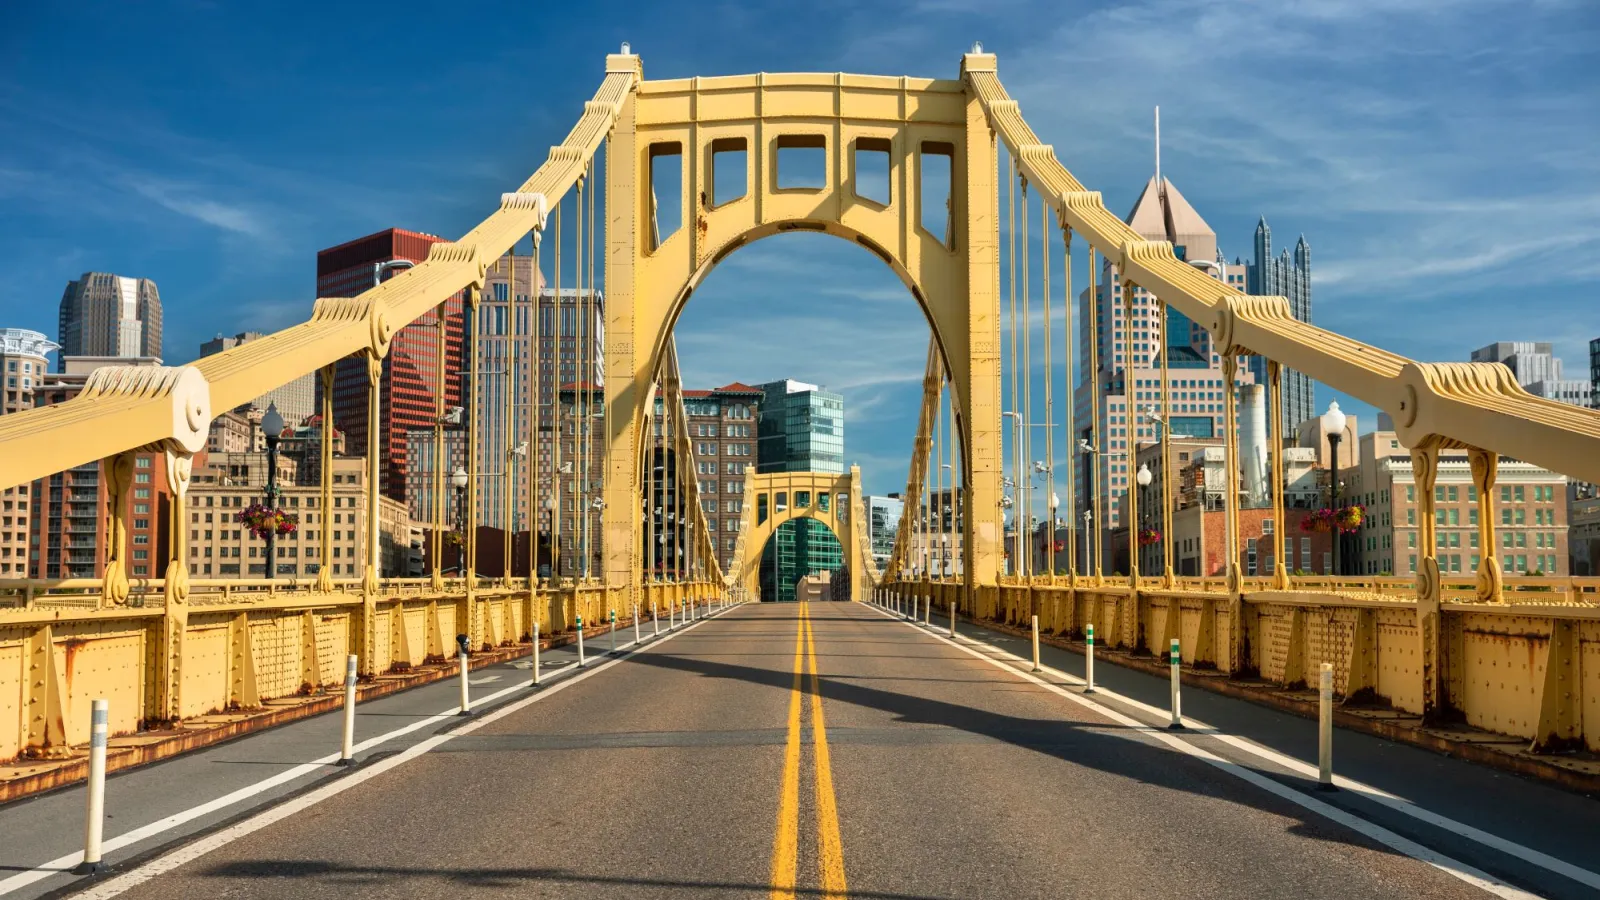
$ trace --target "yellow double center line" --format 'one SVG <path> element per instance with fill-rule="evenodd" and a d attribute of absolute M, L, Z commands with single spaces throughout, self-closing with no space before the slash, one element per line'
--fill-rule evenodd
<path fill-rule="evenodd" d="M 820 875 L 825 898 L 845 898 L 847 890 L 843 854 L 816 659 L 814 638 L 809 617 L 809 603 L 800 602 L 791 698 L 788 717 L 788 732 L 770 879 L 772 900 L 793 900 L 797 882 L 803 671 L 809 670 L 809 693 L 811 701 L 817 841 Z"/>

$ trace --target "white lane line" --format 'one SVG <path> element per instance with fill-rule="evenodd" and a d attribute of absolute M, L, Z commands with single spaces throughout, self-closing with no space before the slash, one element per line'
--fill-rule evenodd
<path fill-rule="evenodd" d="M 1252 785 L 1359 833 L 1398 852 L 1428 864 L 1484 891 L 1509 900 L 1537 900 L 1538 895 L 1520 889 L 1476 868 L 1402 836 L 1388 829 L 1309 796 L 1255 771 L 1181 739 L 1166 731 L 1148 731 L 1149 736 L 1180 752 L 1201 760 Z M 1044 688 L 1125 726 L 1144 729 L 1145 724 L 1094 700 L 1032 675 L 988 654 L 922 628 L 918 623 L 902 622 L 907 626 L 1022 679 Z M 892 614 L 880 613 L 892 619 Z"/>
<path fill-rule="evenodd" d="M 1421 807 L 1413 801 L 1372 785 L 1335 774 L 1334 779 L 1336 786 L 1397 812 L 1511 856 L 1529 864 L 1563 876 L 1600 891 L 1600 874 Z M 1235 748 L 1309 778 L 1317 778 L 1317 765 L 1287 755 L 1243 737 L 1225 732 L 1201 721 L 1185 716 L 1185 725 L 1193 734 L 1212 737 Z M 1121 702 L 1161 721 L 1168 717 L 1169 712 L 1096 684 L 1096 697 Z M 1084 679 L 1046 665 L 1043 671 L 1057 675 L 1075 687 L 1085 684 Z M 1032 661 L 1001 650 L 1019 665 Z M 994 646 L 990 641 L 960 636 L 974 644 Z"/>
<path fill-rule="evenodd" d="M 105 840 L 102 851 L 107 854 L 165 833 L 194 820 L 237 804 L 294 780 L 316 772 L 338 760 L 340 754 L 335 752 L 292 768 L 214 799 Z M 62 856 L 0 881 L 0 897 L 52 876 L 70 871 L 82 861 L 82 849 Z M 418 730 L 447 721 L 456 721 L 460 706 L 453 706 L 447 710 L 356 744 L 353 750 L 358 754 Z M 579 679 L 584 678 L 632 655 L 630 653 L 586 670 L 587 674 L 580 674 L 546 686 L 522 703 L 531 702 Z M 529 689 L 525 682 L 474 700 L 474 704 L 490 704 L 511 694 Z M 579 668 L 574 662 L 543 674 L 546 679 L 555 679 Z M 681 632 L 681 628 L 650 642 L 652 646 Z M 477 725 L 463 727 L 452 734 L 475 730 Z M 359 769 L 339 782 L 349 781 L 363 770 Z M 390 759 L 411 758 L 401 754 Z M 473 721 L 494 721 L 487 717 Z"/>
<path fill-rule="evenodd" d="M 493 683 L 502 680 L 502 676 L 498 675 L 489 675 L 473 678 L 469 678 L 469 684 L 477 685 Z"/>

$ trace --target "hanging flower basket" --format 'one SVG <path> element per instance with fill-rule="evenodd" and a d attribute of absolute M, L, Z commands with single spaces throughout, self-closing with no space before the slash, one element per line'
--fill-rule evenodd
<path fill-rule="evenodd" d="M 463 532 L 458 530 L 453 530 L 446 533 L 444 537 L 445 542 L 451 546 L 462 546 L 465 542 L 465 537 Z"/>
<path fill-rule="evenodd" d="M 255 503 L 236 513 L 236 521 L 247 526 L 253 537 L 263 540 L 270 535 L 284 536 L 292 534 L 296 531 L 299 517 L 280 508 L 272 508 L 260 503 Z"/>
<path fill-rule="evenodd" d="M 1301 521 L 1301 530 L 1309 532 L 1329 532 L 1336 531 L 1350 533 L 1358 530 L 1364 520 L 1365 511 L 1361 505 L 1353 504 L 1336 509 L 1326 507 L 1316 510 Z"/>
<path fill-rule="evenodd" d="M 1138 541 L 1141 546 L 1148 546 L 1160 542 L 1162 537 L 1158 529 L 1151 528 L 1143 528 L 1138 533 Z"/>
<path fill-rule="evenodd" d="M 1054 552 L 1061 552 L 1065 550 L 1065 541 L 1061 540 L 1056 540 L 1053 545 Z"/>
<path fill-rule="evenodd" d="M 1350 533 L 1359 529 L 1364 519 L 1364 509 L 1361 505 L 1353 505 L 1340 508 L 1335 517 L 1335 524 L 1341 532 Z"/>

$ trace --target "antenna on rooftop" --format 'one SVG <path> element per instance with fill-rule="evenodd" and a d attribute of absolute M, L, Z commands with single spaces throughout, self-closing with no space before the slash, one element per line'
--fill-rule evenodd
<path fill-rule="evenodd" d="M 1159 106 L 1155 106 L 1154 119 L 1155 157 L 1155 177 L 1158 189 L 1159 191 L 1162 185 L 1161 176 L 1160 149 L 1160 125 Z"/>

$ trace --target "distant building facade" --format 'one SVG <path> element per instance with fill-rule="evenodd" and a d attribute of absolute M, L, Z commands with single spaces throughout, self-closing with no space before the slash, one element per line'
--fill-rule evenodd
<path fill-rule="evenodd" d="M 892 553 L 900 522 L 904 512 L 904 500 L 895 493 L 886 496 L 868 495 L 865 499 L 870 543 L 875 562 L 881 567 L 887 564 Z"/>
<path fill-rule="evenodd" d="M 66 357 L 162 357 L 162 307 L 156 284 L 149 279 L 125 277 L 109 273 L 87 272 L 79 279 L 68 283 L 60 303 L 58 337 L 63 365 Z"/>
<path fill-rule="evenodd" d="M 1076 522 L 1095 503 L 1094 478 L 1098 466 L 1100 507 L 1106 520 L 1095 524 L 1103 533 L 1126 526 L 1121 510 L 1134 477 L 1127 460 L 1138 442 L 1157 439 L 1157 425 L 1145 412 L 1162 406 L 1161 358 L 1164 352 L 1168 362 L 1173 432 L 1205 440 L 1222 436 L 1226 391 L 1256 383 L 1247 366 L 1241 364 L 1235 386 L 1224 383 L 1222 362 L 1207 328 L 1174 309 L 1168 311 L 1165 347 L 1158 346 L 1162 305 L 1143 285 L 1135 292 L 1131 321 L 1126 317 L 1121 276 L 1107 261 L 1097 274 L 1099 281 L 1093 294 L 1086 288 L 1080 296 L 1077 358 L 1084 374 L 1073 396 L 1077 439 L 1093 441 L 1092 426 L 1098 424 L 1100 453 L 1078 469 Z M 1248 287 L 1245 267 L 1220 261 L 1215 232 L 1168 179 L 1150 179 L 1127 218 L 1131 228 L 1146 239 L 1172 241 L 1176 255 L 1214 278 L 1242 291 Z M 1099 371 L 1089 369 L 1091 349 L 1097 354 Z"/>
<path fill-rule="evenodd" d="M 107 560 L 110 504 L 101 461 L 93 461 L 34 481 L 28 510 L 28 578 L 102 578 Z M 164 454 L 137 452 L 127 498 L 128 555 L 123 564 L 130 579 L 161 577 L 167 555 L 167 532 L 163 525 L 171 509 Z M 119 358 L 62 356 L 60 373 L 52 374 L 35 387 L 35 406 L 58 405 L 81 393 L 94 369 L 107 365 L 159 365 L 161 360 L 149 357 Z M 4 500 L 0 498 L 0 522 L 4 521 Z"/>
<path fill-rule="evenodd" d="M 47 377 L 49 366 L 48 354 L 60 348 L 41 333 L 24 329 L 8 328 L 0 331 L 0 376 L 3 380 L 3 400 L 0 404 L 0 415 L 22 412 L 36 406 L 35 394 Z M 23 484 L 0 491 L 0 579 L 27 577 L 32 488 L 32 484 Z"/>
<path fill-rule="evenodd" d="M 254 537 L 236 518 L 240 510 L 262 499 L 266 483 L 266 454 L 253 452 L 212 454 L 197 459 L 189 491 L 189 567 L 191 576 L 201 578 L 260 578 L 266 575 L 265 541 Z M 364 572 L 367 535 L 366 467 L 364 458 L 335 457 L 331 480 L 333 508 L 321 510 L 321 485 L 301 483 L 294 459 L 279 454 L 280 506 L 299 518 L 295 533 L 275 539 L 275 578 L 306 580 L 319 576 L 322 530 L 328 530 L 332 541 L 330 575 L 337 578 L 358 578 Z M 410 545 L 410 520 L 403 505 L 386 497 L 379 497 L 380 577 L 406 575 Z"/>
<path fill-rule="evenodd" d="M 1562 359 L 1554 355 L 1551 342 L 1496 342 L 1471 352 L 1471 362 L 1500 363 L 1510 369 L 1520 385 L 1536 396 L 1574 405 L 1589 407 L 1593 399 L 1591 379 L 1564 379 Z M 1593 349 L 1591 345 L 1591 371 L 1593 366 Z"/>
<path fill-rule="evenodd" d="M 282 418 L 291 426 L 301 424 L 317 412 L 316 401 L 318 374 L 310 373 L 294 379 L 244 404 L 241 408 L 254 408 L 265 411 L 270 405 L 275 405 Z M 264 336 L 261 332 L 243 332 L 231 337 L 218 336 L 201 344 L 200 353 L 202 357 L 216 354 Z"/>
<path fill-rule="evenodd" d="M 1253 260 L 1246 268 L 1246 293 L 1258 296 L 1283 296 L 1288 300 L 1291 313 L 1296 320 L 1308 323 L 1312 321 L 1311 272 L 1310 247 L 1304 236 L 1300 235 L 1292 254 L 1285 248 L 1277 258 L 1272 256 L 1271 231 L 1263 216 L 1259 221 L 1254 235 Z M 1314 383 L 1308 375 L 1286 366 L 1281 369 L 1281 410 L 1285 434 L 1290 434 L 1298 424 L 1315 415 Z M 1248 364 L 1256 384 L 1268 385 L 1268 360 L 1261 356 L 1250 356 Z"/>
<path fill-rule="evenodd" d="M 1566 476 L 1523 462 L 1500 457 L 1493 501 L 1499 547 L 1480 547 L 1478 497 L 1465 451 L 1447 450 L 1441 452 L 1435 490 L 1436 555 L 1442 575 L 1468 578 L 1487 552 L 1498 556 L 1505 574 L 1567 575 L 1569 571 Z M 1343 497 L 1366 507 L 1365 519 L 1355 536 L 1355 553 L 1346 573 L 1413 575 L 1423 552 L 1418 546 L 1418 502 L 1409 449 L 1400 444 L 1387 415 L 1379 414 L 1378 429 L 1361 437 L 1360 465 L 1340 475 L 1345 484 Z"/>
<path fill-rule="evenodd" d="M 844 473 L 844 400 L 842 395 L 792 379 L 763 384 L 758 427 L 758 471 L 764 473 L 794 471 Z M 779 528 L 764 550 L 761 570 L 762 596 L 783 600 L 794 600 L 794 586 L 803 576 L 834 573 L 845 564 L 841 546 L 826 525 L 809 518 L 800 518 Z"/>
<path fill-rule="evenodd" d="M 365 455 L 370 442 L 375 442 L 381 461 L 381 491 L 392 499 L 406 503 L 406 435 L 409 430 L 431 426 L 437 416 L 437 375 L 442 364 L 445 374 L 444 409 L 461 405 L 465 349 L 463 299 L 458 293 L 443 302 L 445 341 L 443 360 L 439 355 L 438 307 L 396 331 L 382 365 L 379 387 L 379 421 L 373 431 L 368 428 L 368 378 L 365 360 L 358 356 L 342 359 L 336 364 L 333 399 L 334 426 L 345 434 L 350 454 Z M 403 273 L 379 268 L 385 264 L 426 261 L 429 247 L 444 240 L 436 236 L 391 228 L 317 253 L 317 296 L 322 297 L 354 297 L 374 286 L 386 270 L 389 278 Z"/>
<path fill-rule="evenodd" d="M 698 484 L 701 507 L 717 550 L 718 562 L 724 573 L 732 571 L 733 553 L 742 521 L 745 468 L 756 465 L 758 457 L 757 424 L 763 390 L 737 382 L 710 390 L 683 390 L 685 416 L 693 459 L 691 469 Z M 655 466 L 670 458 L 670 432 L 664 425 L 665 403 L 657 398 L 652 428 Z M 663 523 L 667 510 L 660 495 L 650 505 L 658 535 L 666 533 Z"/>

